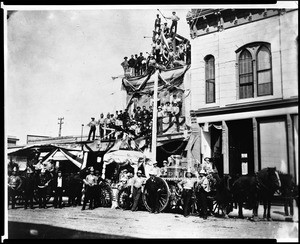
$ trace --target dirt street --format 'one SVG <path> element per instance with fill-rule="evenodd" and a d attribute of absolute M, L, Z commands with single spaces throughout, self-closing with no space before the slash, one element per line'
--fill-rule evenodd
<path fill-rule="evenodd" d="M 26 209 L 18 208 L 14 210 L 8 210 L 8 220 L 9 238 L 268 238 L 280 240 L 298 241 L 298 220 L 293 222 L 288 222 L 280 219 L 270 222 L 263 221 L 253 222 L 248 219 L 236 219 L 236 212 L 231 213 L 229 219 L 210 217 L 206 220 L 195 216 L 190 216 L 186 218 L 179 214 L 169 213 L 152 214 L 146 211 L 140 211 L 134 212 L 117 209 L 103 208 L 81 211 L 81 207 L 68 207 L 61 209 L 55 209 L 51 207 L 47 209 Z M 251 211 L 245 210 L 245 217 L 251 217 Z M 273 213 L 276 212 L 274 208 Z"/>

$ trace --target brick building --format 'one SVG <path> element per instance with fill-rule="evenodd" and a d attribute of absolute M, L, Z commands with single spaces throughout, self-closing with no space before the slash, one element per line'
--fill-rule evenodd
<path fill-rule="evenodd" d="M 191 67 L 190 71 L 191 101 L 191 113 L 192 121 L 200 126 L 201 139 L 199 159 L 201 162 L 205 156 L 213 157 L 221 173 L 240 174 L 252 173 L 269 166 L 275 166 L 278 170 L 292 174 L 298 180 L 298 36 L 298 9 L 194 9 L 188 12 L 187 19 L 191 33 Z"/>

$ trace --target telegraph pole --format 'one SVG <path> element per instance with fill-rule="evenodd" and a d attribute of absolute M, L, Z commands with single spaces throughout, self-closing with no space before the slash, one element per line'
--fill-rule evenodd
<path fill-rule="evenodd" d="M 58 121 L 59 127 L 59 135 L 57 136 L 61 137 L 61 131 L 64 117 L 60 118 L 58 118 L 59 122 Z"/>

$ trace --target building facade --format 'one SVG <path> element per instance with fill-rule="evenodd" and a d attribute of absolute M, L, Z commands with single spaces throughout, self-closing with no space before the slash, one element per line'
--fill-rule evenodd
<path fill-rule="evenodd" d="M 191 33 L 191 69 L 190 73 L 191 99 L 191 113 L 192 121 L 200 126 L 201 141 L 200 145 L 201 161 L 206 156 L 213 157 L 220 172 L 226 174 L 244 174 L 253 173 L 265 167 L 274 167 L 283 172 L 292 174 L 298 183 L 298 60 L 298 9 L 195 9 L 188 12 L 187 19 Z"/>

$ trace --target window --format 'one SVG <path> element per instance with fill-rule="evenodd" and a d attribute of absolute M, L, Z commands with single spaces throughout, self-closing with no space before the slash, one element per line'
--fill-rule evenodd
<path fill-rule="evenodd" d="M 244 50 L 241 54 L 239 58 L 239 90 L 240 98 L 246 98 L 253 97 L 253 71 L 252 58 L 250 52 L 246 50 Z"/>
<path fill-rule="evenodd" d="M 259 50 L 257 56 L 257 81 L 258 85 L 257 90 L 257 95 L 259 96 L 268 95 L 272 94 L 272 87 L 271 68 L 271 56 L 269 50 L 264 46 L 262 46 Z"/>
<path fill-rule="evenodd" d="M 213 56 L 211 54 L 204 59 L 205 61 L 205 72 L 206 90 L 206 103 L 214 103 L 215 101 L 215 60 Z"/>
<path fill-rule="evenodd" d="M 255 97 L 259 96 L 272 95 L 272 69 L 271 58 L 270 45 L 266 43 L 253 43 L 242 47 L 236 51 L 238 56 L 238 63 L 239 85 L 239 98 L 241 99 Z"/>

